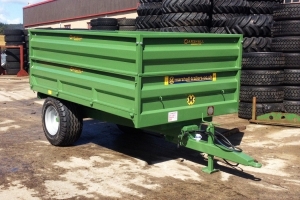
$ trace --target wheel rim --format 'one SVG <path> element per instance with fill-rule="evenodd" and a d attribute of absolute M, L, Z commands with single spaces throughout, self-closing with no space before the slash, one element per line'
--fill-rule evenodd
<path fill-rule="evenodd" d="M 59 126 L 59 118 L 57 110 L 52 106 L 48 106 L 45 113 L 45 122 L 46 128 L 49 134 L 53 136 L 58 132 Z"/>

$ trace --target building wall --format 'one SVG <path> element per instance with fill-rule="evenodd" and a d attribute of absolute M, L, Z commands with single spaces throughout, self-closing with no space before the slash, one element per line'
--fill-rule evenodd
<path fill-rule="evenodd" d="M 99 17 L 110 17 L 122 15 L 126 15 L 125 17 L 129 18 L 135 16 L 136 10 L 139 0 L 49 0 L 40 3 L 28 6 L 23 8 L 23 23 L 25 27 L 37 27 L 61 24 L 61 23 L 88 20 Z M 76 27 L 79 28 L 84 28 L 82 27 Z"/>

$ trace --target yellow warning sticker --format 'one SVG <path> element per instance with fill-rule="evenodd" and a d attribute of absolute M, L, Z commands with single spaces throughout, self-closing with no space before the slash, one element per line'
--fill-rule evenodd
<path fill-rule="evenodd" d="M 52 90 L 48 90 L 48 94 L 51 95 L 52 95 Z"/>

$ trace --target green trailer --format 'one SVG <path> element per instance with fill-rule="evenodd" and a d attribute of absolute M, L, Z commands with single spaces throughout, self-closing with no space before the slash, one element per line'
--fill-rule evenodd
<path fill-rule="evenodd" d="M 173 33 L 137 32 L 114 32 L 67 30 L 49 30 L 33 29 L 29 31 L 30 50 L 30 88 L 37 92 L 38 97 L 45 99 L 42 112 L 42 123 L 45 134 L 50 143 L 56 146 L 67 146 L 75 142 L 80 136 L 82 130 L 83 118 L 91 118 L 108 121 L 117 124 L 123 130 L 146 130 L 162 134 L 170 141 L 182 146 L 203 152 L 208 154 L 208 166 L 203 171 L 210 173 L 214 172 L 213 162 L 214 156 L 248 166 L 261 167 L 254 159 L 228 144 L 226 139 L 221 139 L 228 145 L 224 145 L 217 136 L 212 121 L 212 117 L 237 112 L 239 99 L 242 47 L 242 35 Z M 201 130 L 202 124 L 208 125 L 205 129 Z"/>

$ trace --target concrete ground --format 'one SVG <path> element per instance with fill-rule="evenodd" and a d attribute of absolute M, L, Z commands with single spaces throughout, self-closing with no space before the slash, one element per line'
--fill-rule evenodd
<path fill-rule="evenodd" d="M 229 129 L 246 126 L 245 130 L 230 137 L 231 141 L 243 149 L 245 153 L 249 154 L 263 164 L 262 168 L 255 168 L 242 166 L 230 167 L 220 160 L 217 166 L 221 171 L 211 175 L 205 174 L 200 169 L 207 164 L 202 154 L 180 147 L 166 141 L 161 137 L 149 134 L 124 134 L 114 124 L 88 119 L 84 120 L 84 127 L 81 138 L 74 146 L 62 148 L 50 145 L 43 133 L 41 121 L 41 111 L 43 100 L 38 100 L 35 93 L 30 90 L 28 78 L 17 78 L 13 76 L 0 76 L 0 200 L 13 199 L 32 200 L 45 199 L 207 199 L 300 199 L 300 129 L 275 126 L 258 125 L 250 124 L 245 120 L 239 119 L 236 114 L 216 117 L 214 121 L 220 124 L 222 128 Z"/>

